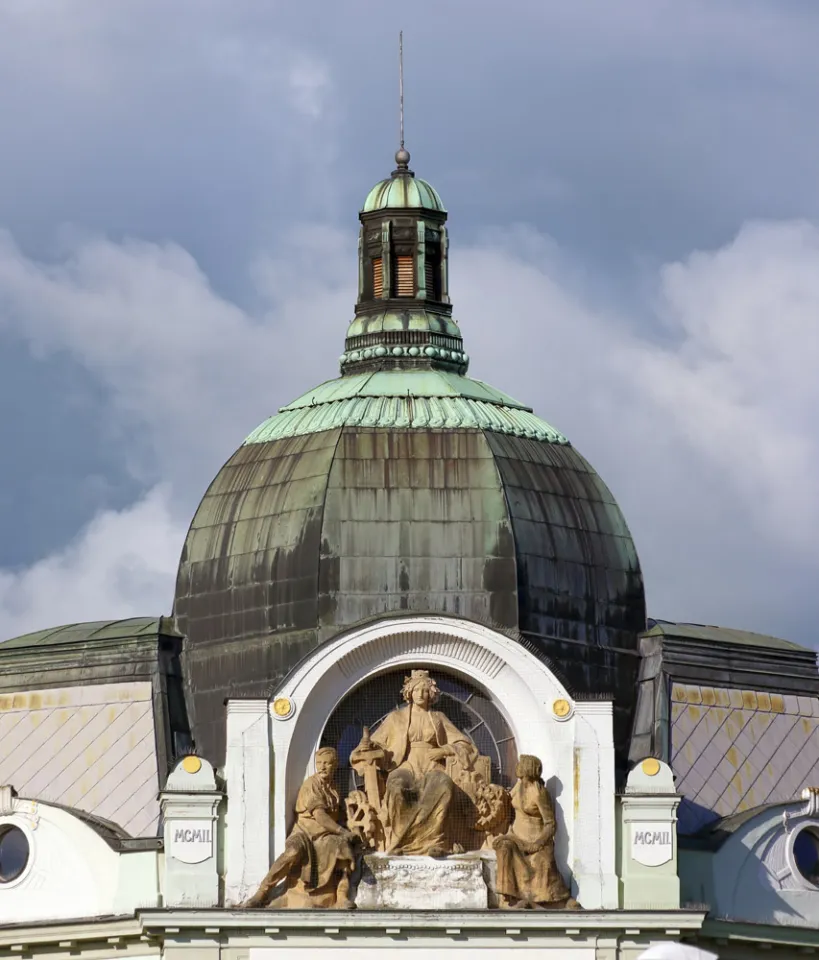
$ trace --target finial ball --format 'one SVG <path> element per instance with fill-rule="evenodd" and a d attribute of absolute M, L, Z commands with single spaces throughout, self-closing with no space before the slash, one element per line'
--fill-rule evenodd
<path fill-rule="evenodd" d="M 396 152 L 395 157 L 396 164 L 400 167 L 407 167 L 410 160 L 410 153 L 402 147 Z"/>

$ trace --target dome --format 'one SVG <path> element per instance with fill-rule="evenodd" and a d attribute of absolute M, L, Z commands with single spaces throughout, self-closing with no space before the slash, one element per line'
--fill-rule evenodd
<path fill-rule="evenodd" d="M 197 748 L 218 766 L 224 759 L 223 703 L 227 696 L 268 696 L 308 653 L 345 630 L 383 616 L 412 615 L 452 616 L 492 625 L 548 661 L 575 696 L 614 696 L 617 748 L 624 757 L 631 727 L 638 662 L 638 635 L 646 623 L 642 574 L 627 524 L 608 487 L 566 437 L 521 402 L 466 374 L 469 362 L 450 301 L 446 215 L 434 190 L 408 172 L 406 151 L 398 151 L 396 173 L 373 189 L 360 215 L 359 294 L 340 362 L 341 375 L 306 392 L 254 429 L 218 473 L 196 511 L 180 559 L 174 605 L 177 628 L 184 634 L 187 692 Z"/>
<path fill-rule="evenodd" d="M 410 174 L 404 174 L 385 179 L 376 184 L 368 194 L 361 212 L 368 213 L 380 210 L 410 208 L 446 212 L 438 192 L 427 182 Z"/>
<path fill-rule="evenodd" d="M 615 651 L 637 648 L 637 633 L 645 627 L 645 604 L 639 562 L 624 517 L 601 478 L 563 436 L 521 404 L 476 380 L 446 372 L 383 371 L 330 381 L 305 394 L 255 429 L 219 472 L 197 510 L 185 543 L 178 574 L 175 607 L 178 628 L 189 637 L 187 665 L 195 692 L 194 718 L 198 747 L 218 759 L 223 748 L 221 710 L 226 695 L 265 696 L 312 649 L 354 624 L 388 613 L 405 612 L 457 615 L 509 630 L 552 661 L 577 691 L 610 691 L 623 684 L 632 697 L 634 678 L 624 676 Z"/>
<path fill-rule="evenodd" d="M 438 193 L 429 183 L 417 177 L 409 168 L 410 153 L 401 147 L 395 154 L 396 168 L 389 177 L 376 184 L 369 193 L 361 210 L 361 214 L 369 214 L 383 210 L 408 209 L 429 211 L 442 214 L 446 212 Z"/>

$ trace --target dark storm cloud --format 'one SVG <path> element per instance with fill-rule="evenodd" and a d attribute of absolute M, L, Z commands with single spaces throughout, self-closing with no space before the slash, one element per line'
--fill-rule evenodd
<path fill-rule="evenodd" d="M 669 2 L 658 0 L 496 3 L 424 0 L 408 11 L 372 2 L 285 4 L 250 2 L 123 0 L 116 4 L 11 0 L 0 8 L 0 109 L 4 118 L 0 172 L 0 226 L 8 232 L 0 264 L 0 402 L 9 413 L 0 424 L 7 474 L 0 503 L 4 566 L 19 567 L 56 550 L 53 557 L 5 582 L 19 602 L 5 620 L 13 630 L 37 620 L 39 598 L 62 585 L 67 601 L 42 613 L 48 621 L 163 605 L 186 518 L 214 471 L 245 434 L 276 406 L 333 372 L 354 291 L 355 212 L 367 187 L 390 169 L 396 136 L 396 33 L 405 29 L 408 143 L 417 173 L 434 180 L 451 212 L 459 315 L 476 357 L 475 374 L 517 393 L 566 430 L 614 486 L 631 520 L 661 614 L 720 618 L 807 638 L 813 621 L 803 582 L 815 570 L 779 513 L 765 521 L 758 504 L 788 499 L 758 465 L 774 455 L 767 441 L 784 417 L 795 432 L 775 454 L 805 489 L 816 479 L 815 441 L 801 413 L 816 395 L 787 393 L 788 371 L 778 370 L 774 385 L 756 379 L 758 355 L 799 364 L 811 327 L 791 295 L 817 302 L 802 280 L 813 267 L 811 236 L 762 227 L 753 244 L 738 231 L 750 219 L 819 218 L 819 139 L 813 121 L 819 78 L 813 49 L 819 10 L 812 4 Z M 752 306 L 743 301 L 763 261 L 775 264 L 779 299 L 765 303 L 770 317 L 791 317 L 795 345 L 767 344 L 765 315 L 748 324 L 754 353 L 724 330 L 746 323 Z M 538 274 L 495 342 L 491 302 L 528 265 Z M 701 442 L 702 397 L 726 422 L 715 448 Z M 632 396 L 623 377 L 601 358 L 614 355 L 630 365 L 644 388 Z M 766 442 L 755 450 L 747 423 L 739 415 L 746 406 L 766 425 Z M 169 550 L 155 569 L 146 565 L 150 530 Z M 679 289 L 668 295 L 660 265 L 678 259 Z M 713 388 L 710 352 L 730 358 Z M 690 250 L 718 250 L 698 266 L 688 262 Z M 549 373 L 557 342 L 570 362 Z M 607 431 L 601 409 L 630 423 Z M 112 510 L 81 535 L 80 527 L 103 507 Z M 127 557 L 110 546 L 130 537 L 135 549 Z M 524 355 L 514 349 L 513 338 L 533 345 Z"/>

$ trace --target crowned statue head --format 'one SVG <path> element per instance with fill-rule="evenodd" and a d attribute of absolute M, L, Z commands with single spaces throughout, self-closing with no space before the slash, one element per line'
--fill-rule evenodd
<path fill-rule="evenodd" d="M 411 672 L 410 676 L 406 677 L 403 685 L 402 692 L 403 699 L 411 705 L 427 710 L 440 698 L 440 691 L 435 681 L 426 670 L 419 669 Z"/>

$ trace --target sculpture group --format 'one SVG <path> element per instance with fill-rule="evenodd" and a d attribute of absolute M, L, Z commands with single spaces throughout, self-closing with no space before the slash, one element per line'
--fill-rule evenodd
<path fill-rule="evenodd" d="M 335 749 L 326 746 L 316 753 L 316 773 L 304 780 L 295 805 L 296 821 L 281 855 L 273 864 L 258 890 L 243 906 L 249 907 L 302 908 L 313 907 L 354 908 L 350 885 L 357 864 L 363 853 L 379 852 L 394 856 L 424 856 L 442 858 L 470 851 L 495 849 L 497 861 L 496 890 L 500 907 L 574 909 L 578 907 L 558 869 L 554 856 L 555 819 L 553 802 L 542 780 L 542 764 L 535 756 L 520 756 L 516 772 L 517 781 L 511 792 L 492 782 L 490 759 L 482 757 L 470 737 L 455 726 L 444 713 L 432 709 L 441 694 L 427 670 L 413 670 L 402 688 L 405 705 L 390 712 L 374 732 L 364 728 L 362 740 L 350 755 L 350 764 L 363 781 L 364 789 L 351 792 L 343 803 L 334 782 L 338 761 Z"/>

